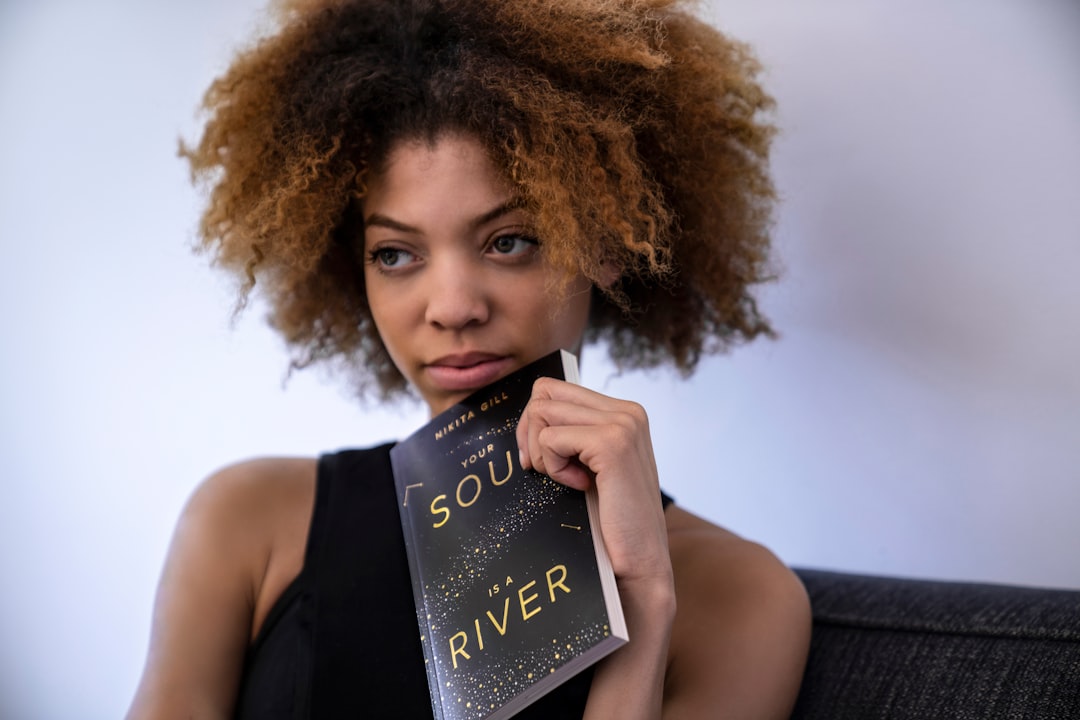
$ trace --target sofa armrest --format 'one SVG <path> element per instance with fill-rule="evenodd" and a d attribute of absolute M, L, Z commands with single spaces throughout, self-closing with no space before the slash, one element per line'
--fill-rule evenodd
<path fill-rule="evenodd" d="M 793 718 L 800 720 L 971 718 L 1080 718 L 1080 592 L 999 585 L 888 578 L 799 568 L 795 570 L 809 590 L 814 619 L 810 656 Z"/>

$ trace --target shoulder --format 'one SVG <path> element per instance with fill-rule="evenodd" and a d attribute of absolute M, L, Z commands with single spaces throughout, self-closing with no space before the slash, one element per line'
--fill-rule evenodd
<path fill-rule="evenodd" d="M 308 482 L 314 480 L 318 459 L 307 457 L 259 457 L 240 461 L 223 467 L 210 474 L 197 486 L 185 511 L 205 503 L 215 506 L 221 504 L 228 505 L 238 500 L 248 501 L 263 498 L 271 501 L 279 494 L 297 490 Z"/>
<path fill-rule="evenodd" d="M 313 502 L 316 462 L 312 459 L 267 458 L 236 463 L 213 473 L 196 488 L 181 513 L 165 563 L 155 603 L 149 655 L 129 717 L 212 717 L 227 714 L 235 693 L 245 650 L 273 600 L 302 567 L 304 540 Z"/>
<path fill-rule="evenodd" d="M 274 547 L 280 545 L 280 533 L 305 515 L 296 510 L 310 510 L 313 503 L 317 460 L 310 458 L 258 458 L 235 463 L 215 471 L 198 485 L 187 502 L 181 514 L 174 543 L 190 540 L 199 545 L 212 540 L 217 547 L 216 556 L 224 560 L 244 555 L 269 553 Z"/>
<path fill-rule="evenodd" d="M 210 475 L 194 492 L 182 515 L 177 532 L 186 525 L 217 547 L 214 551 L 217 561 L 229 564 L 225 571 L 244 579 L 250 599 L 252 618 L 249 635 L 253 638 L 273 603 L 302 568 L 305 548 L 314 503 L 318 461 L 314 458 L 265 457 L 247 460 L 224 467 Z"/>
<path fill-rule="evenodd" d="M 672 632 L 668 679 L 665 691 L 667 708 L 681 707 L 688 716 L 724 708 L 733 717 L 787 717 L 798 692 L 809 644 L 811 618 L 808 597 L 799 579 L 768 550 L 675 506 L 666 511 L 678 609 Z"/>
<path fill-rule="evenodd" d="M 316 474 L 317 460 L 313 458 L 266 457 L 246 460 L 226 466 L 212 473 L 195 488 L 181 515 L 181 523 L 192 522 L 223 530 L 230 528 L 250 535 L 251 531 L 260 527 L 243 526 L 238 520 L 267 521 L 299 502 L 313 499 Z"/>
<path fill-rule="evenodd" d="M 231 464 L 211 474 L 193 491 L 178 520 L 162 578 L 162 588 L 183 596 L 206 583 L 218 589 L 218 597 L 204 597 L 203 601 L 218 601 L 246 614 L 245 633 L 252 637 L 273 601 L 301 569 L 314 499 L 317 460 L 310 458 L 260 458 Z M 172 587 L 169 581 L 177 575 L 202 580 L 197 584 Z"/>

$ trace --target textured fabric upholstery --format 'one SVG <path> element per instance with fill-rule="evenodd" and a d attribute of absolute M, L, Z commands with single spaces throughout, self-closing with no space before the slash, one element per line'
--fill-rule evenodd
<path fill-rule="evenodd" d="M 810 595 L 814 618 L 810 657 L 793 718 L 799 720 L 895 719 L 1045 719 L 1080 720 L 1080 591 L 1051 590 L 1000 585 L 914 580 L 797 569 Z"/>

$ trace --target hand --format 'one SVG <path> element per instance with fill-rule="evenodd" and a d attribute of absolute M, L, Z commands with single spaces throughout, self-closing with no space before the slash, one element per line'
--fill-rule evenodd
<path fill-rule="evenodd" d="M 658 479 L 646 413 L 639 404 L 611 398 L 577 385 L 550 378 L 537 379 L 516 431 L 522 467 L 535 469 L 572 488 L 586 490 L 595 485 L 599 500 L 601 532 L 616 575 L 625 591 L 643 582 L 647 586 L 657 583 L 670 588 L 672 573 Z"/>

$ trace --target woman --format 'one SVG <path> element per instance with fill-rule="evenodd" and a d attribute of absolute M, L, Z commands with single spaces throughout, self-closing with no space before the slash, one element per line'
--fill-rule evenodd
<path fill-rule="evenodd" d="M 295 366 L 330 360 L 350 372 L 359 389 L 386 400 L 411 391 L 436 414 L 486 384 L 549 352 L 602 338 L 622 366 L 671 365 L 689 374 L 701 355 L 771 331 L 748 292 L 767 276 L 767 227 L 773 194 L 765 166 L 771 130 L 758 116 L 769 106 L 747 52 L 666 0 L 415 0 L 296 0 L 279 9 L 280 27 L 242 54 L 206 94 L 210 116 L 200 144 L 183 152 L 212 191 L 200 230 L 215 258 L 270 300 L 273 324 L 297 351 Z M 238 463 L 209 477 L 182 513 L 159 588 L 149 659 L 129 717 L 422 716 L 427 707 L 426 683 L 384 447 L 313 459 L 269 458 Z M 632 642 L 528 709 L 522 717 L 787 717 L 797 692 L 809 638 L 809 612 L 800 583 L 769 552 L 673 505 L 663 507 L 645 411 L 640 406 L 556 380 L 537 382 L 517 434 L 523 462 L 572 487 L 597 486 L 603 533 L 618 581 Z M 356 610 L 350 592 L 374 604 Z"/>

